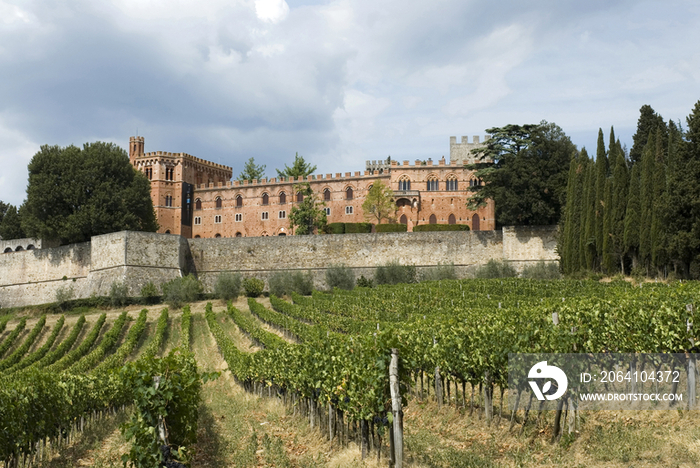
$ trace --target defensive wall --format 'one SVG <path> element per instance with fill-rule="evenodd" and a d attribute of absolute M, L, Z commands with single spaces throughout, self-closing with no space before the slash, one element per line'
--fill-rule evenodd
<path fill-rule="evenodd" d="M 325 270 L 333 264 L 345 264 L 359 275 L 372 276 L 375 268 L 392 260 L 417 266 L 419 270 L 433 268 L 440 264 L 453 263 L 460 277 L 470 277 L 478 267 L 492 259 L 508 261 L 520 271 L 525 265 L 541 261 L 558 261 L 556 250 L 556 226 L 538 227 L 506 227 L 502 230 L 328 235 L 308 236 L 189 239 L 176 235 L 124 231 L 95 237 L 88 243 L 0 254 L 0 307 L 11 307 L 54 302 L 59 288 L 72 289 L 75 298 L 108 295 L 113 282 L 123 282 L 128 286 L 130 295 L 138 295 L 142 286 L 149 281 L 159 285 L 173 278 L 194 272 L 210 290 L 220 272 L 235 271 L 264 279 L 278 270 L 313 272 L 316 287 L 325 288 Z"/>

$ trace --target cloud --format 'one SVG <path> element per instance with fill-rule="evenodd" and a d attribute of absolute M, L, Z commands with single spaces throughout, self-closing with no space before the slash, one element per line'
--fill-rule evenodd
<path fill-rule="evenodd" d="M 255 8 L 257 16 L 262 21 L 273 23 L 277 23 L 285 19 L 289 12 L 289 7 L 285 0 L 255 0 Z"/>

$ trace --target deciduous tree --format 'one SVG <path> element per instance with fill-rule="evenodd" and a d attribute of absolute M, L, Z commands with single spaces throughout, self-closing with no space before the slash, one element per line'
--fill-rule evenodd
<path fill-rule="evenodd" d="M 372 186 L 362 206 L 363 211 L 366 219 L 376 219 L 378 225 L 383 219 L 390 221 L 393 219 L 396 212 L 396 204 L 394 200 L 393 191 L 380 180 L 376 180 Z"/>
<path fill-rule="evenodd" d="M 295 235 L 307 235 L 314 234 L 314 231 L 323 231 L 327 224 L 327 218 L 325 210 L 322 209 L 323 203 L 317 201 L 315 194 L 308 183 L 295 185 L 295 192 L 300 191 L 303 196 L 303 200 L 291 208 L 289 216 L 290 227 Z"/>

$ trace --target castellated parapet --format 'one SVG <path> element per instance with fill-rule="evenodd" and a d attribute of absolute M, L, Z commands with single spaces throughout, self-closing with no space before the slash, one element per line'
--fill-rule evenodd
<path fill-rule="evenodd" d="M 476 162 L 472 151 L 484 147 L 490 136 L 486 135 L 483 142 L 480 142 L 480 138 L 478 135 L 473 137 L 473 141 L 470 143 L 467 136 L 461 136 L 461 143 L 457 143 L 455 135 L 450 137 L 450 163 L 454 162 L 458 164 L 472 164 Z"/>

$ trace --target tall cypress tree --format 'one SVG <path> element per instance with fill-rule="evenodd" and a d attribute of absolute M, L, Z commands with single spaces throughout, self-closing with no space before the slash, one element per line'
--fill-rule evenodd
<path fill-rule="evenodd" d="M 586 235 L 588 209 L 587 205 L 588 201 L 588 188 L 590 183 L 591 171 L 592 166 L 586 150 L 582 148 L 580 155 L 582 166 L 581 173 L 579 194 L 580 198 L 579 223 L 579 235 L 577 240 L 579 244 L 578 250 L 579 252 L 579 261 L 580 269 L 586 269 L 591 267 L 587 263 L 586 248 L 587 250 Z"/>
<path fill-rule="evenodd" d="M 612 215 L 611 225 L 614 255 L 619 263 L 620 270 L 624 275 L 624 256 L 625 252 L 624 233 L 624 222 L 627 205 L 627 199 L 629 188 L 629 179 L 627 162 L 619 141 L 615 143 L 615 151 L 616 155 L 613 176 Z"/>
<path fill-rule="evenodd" d="M 571 159 L 568 175 L 566 197 L 566 202 L 562 219 L 563 223 L 560 223 L 560 231 L 564 234 L 560 241 L 558 247 L 562 264 L 562 269 L 565 274 L 570 274 L 576 270 L 573 260 L 574 252 L 573 224 L 574 206 L 575 198 L 574 196 L 576 184 L 576 173 L 578 165 L 577 157 Z"/>
<path fill-rule="evenodd" d="M 605 185 L 607 177 L 608 165 L 602 129 L 599 129 L 596 158 L 596 169 L 595 216 L 595 235 L 597 262 L 600 264 L 602 258 L 603 248 L 604 230 L 603 226 L 604 220 L 604 195 Z"/>
<path fill-rule="evenodd" d="M 651 240 L 651 229 L 653 205 L 653 180 L 656 140 L 656 133 L 655 129 L 651 131 L 647 142 L 642 153 L 642 160 L 640 198 L 641 211 L 640 224 L 639 259 L 642 265 L 649 274 L 652 247 Z"/>
<path fill-rule="evenodd" d="M 638 120 L 637 128 L 636 132 L 633 136 L 633 145 L 629 156 L 633 164 L 640 162 L 642 158 L 642 154 L 644 147 L 647 143 L 650 132 L 661 124 L 663 124 L 663 118 L 656 114 L 652 107 L 648 105 L 643 105 L 640 109 L 640 116 Z"/>
<path fill-rule="evenodd" d="M 638 265 L 638 258 L 640 235 L 640 219 L 641 215 L 640 194 L 640 170 L 641 164 L 635 164 L 632 169 L 630 179 L 626 210 L 624 222 L 624 244 L 626 253 L 632 258 L 632 268 L 635 269 Z"/>
<path fill-rule="evenodd" d="M 666 169 L 667 183 L 667 191 L 665 195 L 665 208 L 663 222 L 666 229 L 666 241 L 668 261 L 674 265 L 674 271 L 678 272 L 678 266 L 683 269 L 682 274 L 687 273 L 684 263 L 684 252 L 682 246 L 682 233 L 689 231 L 690 213 L 688 202 L 688 193 L 684 183 L 685 174 L 682 168 L 683 158 L 679 152 L 682 142 L 682 131 L 673 121 L 669 121 L 668 126 L 669 132 Z"/>
<path fill-rule="evenodd" d="M 584 251 L 585 255 L 585 262 L 587 270 L 593 270 L 596 263 L 596 248 L 595 241 L 596 235 L 595 225 L 596 219 L 596 164 L 591 160 L 588 168 L 588 172 L 586 180 L 586 199 L 584 211 L 585 211 L 585 228 L 582 241 L 585 245 Z"/>
<path fill-rule="evenodd" d="M 612 186 L 612 179 L 608 177 L 605 184 L 604 197 L 604 212 L 603 235 L 603 247 L 602 264 L 605 271 L 609 274 L 613 274 L 616 270 L 617 263 L 613 254 L 612 224 L 613 218 L 613 211 L 612 207 L 613 203 Z"/>
<path fill-rule="evenodd" d="M 655 150 L 653 184 L 652 218 L 651 237 L 651 263 L 661 275 L 666 263 L 666 240 L 664 235 L 663 224 L 664 215 L 666 208 L 665 202 L 666 186 L 665 155 L 665 148 L 661 138 L 657 137 L 655 143 Z"/>

